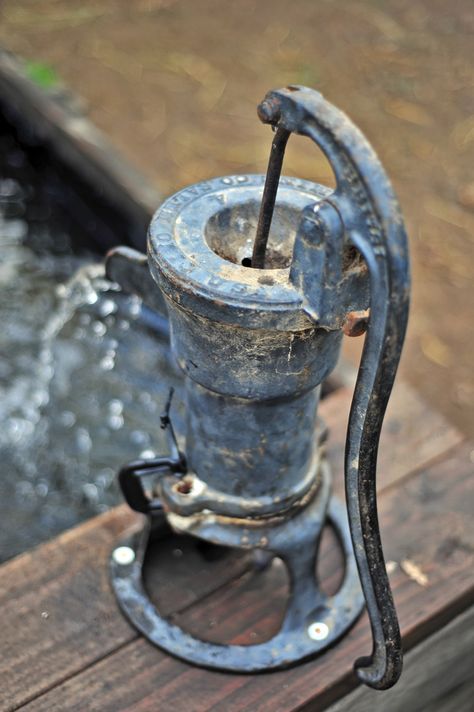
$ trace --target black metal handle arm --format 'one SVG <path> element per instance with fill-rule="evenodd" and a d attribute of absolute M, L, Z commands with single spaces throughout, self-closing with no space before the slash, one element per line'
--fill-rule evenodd
<path fill-rule="evenodd" d="M 125 499 L 130 507 L 136 511 L 147 514 L 162 510 L 161 500 L 158 498 L 152 498 L 148 497 L 143 486 L 143 477 L 155 475 L 162 476 L 169 474 L 185 472 L 185 467 L 182 460 L 166 457 L 160 457 L 147 460 L 137 460 L 129 463 L 120 469 L 118 476 L 120 486 Z"/>
<path fill-rule="evenodd" d="M 402 669 L 402 655 L 400 631 L 384 560 L 378 520 L 376 500 L 376 468 L 379 439 L 384 415 L 396 373 L 407 321 L 407 303 L 401 303 L 395 291 L 389 257 L 374 255 L 371 245 L 359 235 L 352 233 L 351 240 L 364 257 L 370 273 L 370 318 L 350 413 L 345 456 L 345 473 L 346 497 L 353 544 L 370 618 L 373 638 L 372 657 L 356 660 L 356 667 L 359 679 L 370 686 L 379 689 L 389 688 L 398 680 Z"/>
<path fill-rule="evenodd" d="M 373 638 L 372 656 L 356 661 L 357 675 L 361 681 L 374 688 L 385 689 L 393 685 L 399 678 L 402 666 L 401 642 L 398 622 L 385 566 L 379 530 L 376 501 L 376 463 L 381 426 L 398 365 L 407 323 L 409 294 L 409 274 L 407 242 L 399 207 L 387 177 L 374 152 L 365 138 L 343 113 L 324 100 L 318 92 L 304 87 L 291 86 L 285 89 L 269 92 L 258 108 L 261 120 L 283 130 L 308 136 L 324 151 L 334 169 L 337 188 L 325 201 L 324 221 L 317 224 L 315 231 L 328 230 L 329 220 L 335 222 L 334 239 L 342 239 L 337 227 L 339 219 L 345 237 L 362 255 L 369 271 L 370 285 L 370 319 L 350 414 L 346 445 L 345 474 L 349 521 L 356 560 L 369 614 Z M 328 303 L 327 295 L 314 297 L 312 292 L 315 282 L 305 282 L 297 265 L 293 272 L 296 283 L 301 286 L 309 314 L 317 319 L 319 305 Z M 322 323 L 323 328 L 337 328 L 326 323 Z"/>

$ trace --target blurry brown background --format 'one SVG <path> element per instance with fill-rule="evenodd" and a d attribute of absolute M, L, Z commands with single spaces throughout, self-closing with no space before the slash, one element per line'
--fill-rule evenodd
<path fill-rule="evenodd" d="M 267 90 L 295 82 L 315 87 L 350 116 L 374 146 L 394 184 L 406 218 L 413 258 L 413 302 L 408 338 L 401 369 L 403 376 L 466 433 L 474 434 L 472 359 L 474 348 L 473 308 L 474 234 L 474 3 L 470 0 L 394 0 L 390 2 L 335 0 L 174 0 L 3 0 L 0 10 L 0 44 L 30 60 L 50 65 L 66 84 L 85 99 L 91 119 L 110 136 L 115 145 L 151 179 L 164 196 L 189 183 L 226 173 L 264 172 L 272 135 L 256 118 L 255 107 Z M 292 139 L 285 163 L 285 173 L 331 184 L 333 176 L 324 158 L 303 139 Z M 353 357 L 357 348 L 353 339 L 345 351 Z"/>

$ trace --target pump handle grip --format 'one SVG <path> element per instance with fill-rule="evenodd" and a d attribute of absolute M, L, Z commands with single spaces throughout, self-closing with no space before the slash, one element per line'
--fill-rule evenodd
<path fill-rule="evenodd" d="M 407 241 L 400 209 L 388 179 L 375 153 L 363 135 L 343 113 L 329 103 L 316 91 L 300 86 L 290 86 L 283 89 L 269 92 L 258 108 L 259 118 L 279 130 L 308 136 L 321 148 L 332 165 L 336 180 L 336 189 L 324 202 L 342 223 L 343 239 L 353 244 L 363 257 L 369 272 L 370 298 L 370 317 L 349 417 L 345 457 L 345 480 L 348 514 L 353 546 L 372 629 L 373 649 L 370 657 L 357 660 L 354 666 L 359 680 L 376 689 L 386 689 L 395 684 L 401 674 L 402 658 L 400 631 L 384 560 L 378 521 L 376 499 L 376 465 L 379 440 L 383 419 L 398 365 L 406 329 L 409 299 L 409 269 Z M 311 309 L 311 296 L 309 292 L 303 295 L 309 313 L 314 319 L 315 311 Z"/>

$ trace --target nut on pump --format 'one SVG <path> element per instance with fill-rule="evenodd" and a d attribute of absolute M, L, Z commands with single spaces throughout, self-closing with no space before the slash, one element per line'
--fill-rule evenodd
<path fill-rule="evenodd" d="M 376 506 L 376 469 L 379 438 L 405 335 L 409 300 L 409 266 L 406 234 L 398 204 L 386 174 L 367 140 L 345 115 L 313 90 L 299 85 L 269 92 L 257 109 L 259 118 L 274 130 L 267 174 L 220 177 L 181 190 L 159 206 L 149 227 L 147 256 L 119 247 L 107 256 L 107 275 L 169 319 L 171 352 L 182 374 L 185 411 L 184 431 L 176 434 L 171 421 L 171 397 L 160 422 L 168 436 L 169 452 L 160 457 L 128 463 L 118 475 L 127 504 L 148 517 L 143 531 L 119 542 L 111 558 L 111 579 L 120 606 L 133 625 L 154 644 L 180 658 L 205 667 L 249 673 L 286 667 L 318 654 L 346 634 L 366 605 L 372 632 L 373 650 L 354 664 L 359 680 L 376 689 L 387 689 L 399 679 L 402 663 L 400 632 L 383 556 Z M 287 567 L 290 583 L 289 600 L 280 630 L 272 639 L 255 645 L 224 645 L 201 640 L 162 617 L 147 595 L 142 579 L 144 555 L 156 532 L 172 530 L 219 545 L 264 553 L 268 561 L 278 556 Z M 317 414 L 321 385 L 337 364 L 343 333 L 357 335 L 367 332 L 348 422 L 345 456 L 346 508 L 331 492 L 331 471 L 324 451 L 325 427 Z M 281 175 L 285 147 L 291 134 L 303 135 L 317 144 L 327 157 L 335 173 L 336 189 Z M 336 532 L 345 558 L 345 576 L 336 595 L 322 592 L 315 574 L 322 529 L 328 522 Z M 144 477 L 154 481 L 151 491 L 144 486 Z"/>

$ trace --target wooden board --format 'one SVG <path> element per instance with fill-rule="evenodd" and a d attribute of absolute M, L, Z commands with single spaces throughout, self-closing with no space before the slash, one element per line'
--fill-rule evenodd
<path fill-rule="evenodd" d="M 328 712 L 395 712 L 421 708 L 430 712 L 466 712 L 474 708 L 474 668 L 472 655 L 474 648 L 474 606 L 469 609 L 425 640 L 406 656 L 404 675 L 396 686 L 382 695 L 365 687 L 360 687 L 342 700 L 329 708 Z"/>
<path fill-rule="evenodd" d="M 108 581 L 107 560 L 116 537 L 136 519 L 122 507 L 81 526 L 0 568 L 0 600 L 3 616 L 0 709 L 57 710 L 212 710 L 284 710 L 309 708 L 316 697 L 321 710 L 355 687 L 351 669 L 354 658 L 370 651 L 369 631 L 365 615 L 344 641 L 322 657 L 286 672 L 249 676 L 206 672 L 171 658 L 141 639 L 118 612 Z M 473 602 L 472 571 L 474 543 L 469 527 L 472 507 L 471 448 L 461 445 L 460 435 L 429 409 L 404 385 L 398 386 L 391 404 L 381 444 L 380 491 L 380 514 L 387 557 L 394 562 L 391 576 L 406 644 L 410 649 Z M 177 537 L 158 550 L 148 580 L 166 613 L 205 637 L 253 643 L 276 630 L 287 590 L 282 569 L 275 565 L 261 575 L 249 570 L 248 560 L 237 553 L 209 562 L 195 546 Z M 322 405 L 322 413 L 331 427 L 329 454 L 335 470 L 335 489 L 342 490 L 341 454 L 351 393 L 343 388 L 330 395 Z M 334 542 L 328 537 L 322 569 L 328 586 L 334 586 L 339 558 Z M 428 579 L 428 586 L 421 586 L 401 568 L 400 562 L 410 560 Z"/>

